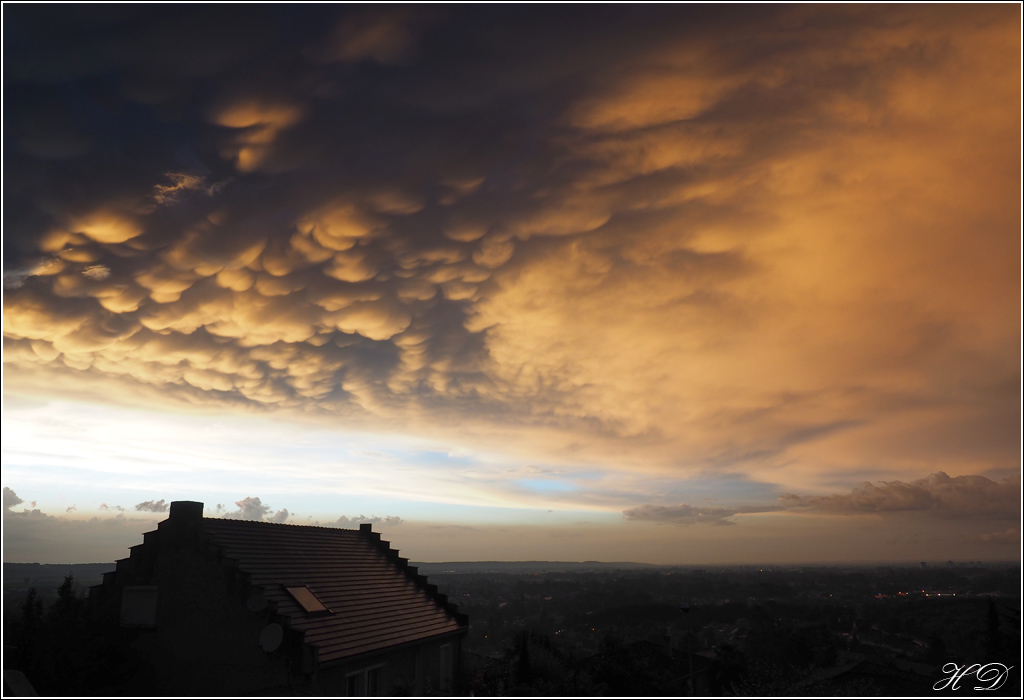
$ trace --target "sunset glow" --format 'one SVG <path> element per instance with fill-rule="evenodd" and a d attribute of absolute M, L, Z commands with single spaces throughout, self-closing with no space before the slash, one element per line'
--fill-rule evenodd
<path fill-rule="evenodd" d="M 347 527 L 366 521 L 416 560 L 588 560 L 681 563 L 1013 559 L 1019 557 L 1021 506 L 1021 26 L 1019 6 L 623 6 L 581 7 L 16 5 L 4 7 L 3 404 L 4 561 L 67 563 L 118 559 L 179 500 L 203 501 L 208 515 Z"/>

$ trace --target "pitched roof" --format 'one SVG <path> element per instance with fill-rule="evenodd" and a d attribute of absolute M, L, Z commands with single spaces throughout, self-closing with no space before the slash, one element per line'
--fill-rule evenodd
<path fill-rule="evenodd" d="M 287 619 L 290 627 L 304 632 L 305 643 L 319 645 L 319 662 L 324 663 L 467 629 L 466 621 L 421 575 L 374 533 L 366 526 L 361 530 L 275 524 L 263 522 L 202 518 L 200 530 L 227 558 L 237 561 L 239 570 L 249 575 L 249 584 L 262 590 L 267 600 L 276 605 L 276 612 Z M 285 588 L 305 585 L 330 612 L 308 613 Z"/>
<path fill-rule="evenodd" d="M 250 521 L 202 518 L 200 530 L 204 538 L 220 549 L 225 557 L 237 561 L 239 570 L 248 575 L 250 585 L 257 587 L 293 629 L 304 631 L 304 643 L 318 645 L 320 664 L 468 629 L 465 616 L 458 613 L 411 566 L 365 525 L 359 530 L 278 524 Z M 330 612 L 307 612 L 285 588 L 305 585 Z"/>

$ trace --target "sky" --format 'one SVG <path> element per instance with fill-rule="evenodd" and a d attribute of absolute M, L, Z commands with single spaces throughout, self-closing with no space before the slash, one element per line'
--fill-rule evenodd
<path fill-rule="evenodd" d="M 1021 511 L 1021 13 L 1019 5 L 619 6 L 17 5 L 3 4 L 3 559 L 52 563 L 103 562 L 124 557 L 178 500 L 202 501 L 207 516 L 350 528 L 367 521 L 412 561 L 593 560 L 667 564 L 1019 560 Z"/>

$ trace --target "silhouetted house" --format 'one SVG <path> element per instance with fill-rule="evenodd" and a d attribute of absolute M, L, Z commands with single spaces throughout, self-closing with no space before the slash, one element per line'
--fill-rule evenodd
<path fill-rule="evenodd" d="M 97 610 L 110 621 L 116 616 L 142 669 L 129 691 L 163 695 L 219 694 L 224 695 L 267 694 L 340 695 L 451 694 L 458 671 L 461 641 L 468 629 L 467 618 L 366 524 L 355 530 L 205 518 L 201 502 L 172 502 L 169 517 L 144 537 L 91 594 Z"/>

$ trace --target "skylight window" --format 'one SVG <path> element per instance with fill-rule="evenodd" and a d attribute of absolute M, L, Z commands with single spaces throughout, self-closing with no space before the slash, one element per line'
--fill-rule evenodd
<path fill-rule="evenodd" d="M 308 613 L 331 613 L 332 611 L 326 607 L 308 587 L 304 586 L 299 586 L 295 587 L 286 587 L 287 591 L 304 610 Z"/>

